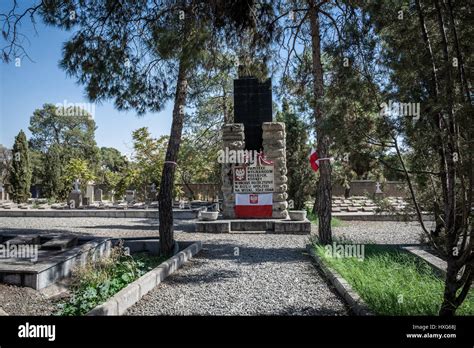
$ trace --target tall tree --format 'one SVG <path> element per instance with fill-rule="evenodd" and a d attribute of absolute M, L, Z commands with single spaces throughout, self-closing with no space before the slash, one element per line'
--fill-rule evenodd
<path fill-rule="evenodd" d="M 12 151 L 12 166 L 10 175 L 10 179 L 12 198 L 16 203 L 25 203 L 30 196 L 31 179 L 32 175 L 27 140 L 25 133 L 21 130 L 16 137 Z"/>
<path fill-rule="evenodd" d="M 63 164 L 68 162 L 72 158 L 81 158 L 86 159 L 97 166 L 99 160 L 98 151 L 95 140 L 96 123 L 90 114 L 86 110 L 60 107 L 52 104 L 44 104 L 41 109 L 36 109 L 30 119 L 30 124 L 29 129 L 32 134 L 30 141 L 31 149 L 46 153 L 53 144 L 58 145 L 61 152 L 61 159 Z M 72 109 L 75 113 L 71 113 Z"/>
<path fill-rule="evenodd" d="M 147 1 L 128 2 L 124 1 L 85 2 L 78 0 L 66 1 L 51 0 L 39 2 L 24 12 L 31 17 L 39 13 L 46 23 L 68 30 L 73 29 L 74 33 L 71 39 L 65 43 L 61 65 L 69 74 L 77 77 L 79 82 L 85 85 L 87 96 L 94 101 L 113 99 L 118 109 L 134 109 L 140 114 L 147 111 L 158 112 L 170 98 L 174 100 L 172 125 L 161 180 L 159 197 L 160 239 L 163 254 L 169 255 L 173 249 L 172 191 L 181 140 L 185 107 L 189 100 L 190 82 L 206 58 L 214 55 L 205 53 L 214 51 L 221 46 L 223 37 L 229 42 L 238 35 L 238 29 L 256 24 L 257 11 L 253 8 L 253 1 L 247 1 L 243 6 L 236 2 L 228 4 L 223 1 L 206 2 L 189 0 L 175 1 L 164 0 L 151 2 Z M 25 53 L 17 35 L 18 24 L 24 16 L 17 13 L 16 7 L 5 17 L 9 30 L 3 34 L 9 44 L 1 58 L 5 60 L 19 52 Z"/>
<path fill-rule="evenodd" d="M 9 180 L 11 169 L 11 165 L 12 157 L 11 150 L 1 144 L 0 145 L 0 182 L 3 186 L 4 192 L 10 192 L 9 184 Z"/>
<path fill-rule="evenodd" d="M 301 0 L 292 2 L 282 1 L 275 4 L 276 15 L 268 21 L 266 27 L 268 31 L 274 34 L 277 49 L 283 49 L 287 52 L 281 58 L 283 69 L 282 73 L 284 82 L 293 75 L 293 79 L 297 81 L 297 88 L 288 92 L 305 94 L 311 107 L 313 124 L 317 143 L 316 150 L 320 159 L 319 178 L 317 188 L 317 209 L 319 217 L 318 229 L 320 242 L 324 244 L 332 243 L 331 218 L 331 203 L 332 199 L 331 180 L 330 147 L 331 143 L 330 122 L 324 101 L 325 91 L 325 76 L 323 66 L 323 56 L 328 45 L 334 42 L 341 43 L 342 39 L 341 29 L 345 22 L 345 13 L 348 5 L 344 3 L 335 3 L 326 1 L 308 0 Z M 322 35 L 323 31 L 327 35 Z"/>
<path fill-rule="evenodd" d="M 48 150 L 44 157 L 43 164 L 43 169 L 45 174 L 43 181 L 43 189 L 46 196 L 54 199 L 59 198 L 65 197 L 63 181 L 61 180 L 63 168 L 61 164 L 61 152 L 60 145 L 56 144 L 52 144 L 48 149 Z"/>
<path fill-rule="evenodd" d="M 364 75 L 375 84 L 377 80 L 384 99 L 396 101 L 395 108 L 381 113 L 380 124 L 382 132 L 390 137 L 390 145 L 398 159 L 399 170 L 403 173 L 412 197 L 414 209 L 422 228 L 431 244 L 446 258 L 447 262 L 444 297 L 439 314 L 452 316 L 470 291 L 473 278 L 474 246 L 472 235 L 473 227 L 472 219 L 473 165 L 472 137 L 474 133 L 472 122 L 473 106 L 471 88 L 471 77 L 466 66 L 472 64 L 473 56 L 468 43 L 472 35 L 472 28 L 469 24 L 468 16 L 472 11 L 472 5 L 467 1 L 418 1 L 412 2 L 405 1 L 395 5 L 390 3 L 373 3 L 362 5 L 362 12 L 366 13 L 375 33 L 378 37 L 380 50 L 376 56 L 379 63 L 379 71 Z M 421 215 L 421 210 L 433 212 L 437 223 L 435 231 L 429 231 Z M 420 202 L 420 196 L 426 198 Z"/>

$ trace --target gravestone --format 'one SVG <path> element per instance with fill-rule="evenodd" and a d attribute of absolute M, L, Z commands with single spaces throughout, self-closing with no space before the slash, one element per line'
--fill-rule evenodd
<path fill-rule="evenodd" d="M 148 196 L 148 201 L 155 201 L 157 197 L 157 193 L 156 184 L 154 183 L 150 185 L 150 190 Z"/>
<path fill-rule="evenodd" d="M 103 198 L 103 190 L 99 188 L 96 188 L 94 191 L 94 201 L 97 202 L 102 202 Z"/>
<path fill-rule="evenodd" d="M 82 194 L 80 188 L 80 180 L 76 179 L 73 184 L 74 188 L 69 194 L 68 199 L 68 206 L 72 209 L 79 208 L 82 204 Z"/>
<path fill-rule="evenodd" d="M 5 200 L 4 195 L 4 189 L 3 184 L 0 183 L 0 201 L 4 201 Z"/>
<path fill-rule="evenodd" d="M 133 190 L 126 190 L 126 195 L 125 199 L 127 203 L 130 203 L 135 200 L 135 191 Z"/>
<path fill-rule="evenodd" d="M 384 194 L 382 190 L 381 189 L 381 184 L 378 182 L 376 182 L 376 185 L 374 195 L 374 199 L 382 199 L 384 196 Z"/>

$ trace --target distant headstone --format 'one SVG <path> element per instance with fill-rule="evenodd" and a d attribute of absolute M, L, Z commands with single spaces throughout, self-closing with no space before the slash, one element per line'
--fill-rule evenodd
<path fill-rule="evenodd" d="M 381 189 L 381 184 L 378 182 L 376 182 L 376 187 L 374 195 L 375 200 L 376 199 L 382 199 L 384 196 L 384 194 Z"/>
<path fill-rule="evenodd" d="M 92 203 L 91 202 L 90 197 L 83 197 L 82 200 L 82 205 L 87 207 L 88 206 Z"/>
<path fill-rule="evenodd" d="M 82 203 L 82 195 L 80 191 L 71 191 L 68 198 L 69 206 L 72 210 L 73 209 L 80 207 Z"/>
<path fill-rule="evenodd" d="M 96 188 L 94 192 L 94 201 L 97 202 L 102 202 L 103 198 L 103 190 L 99 188 Z"/>
<path fill-rule="evenodd" d="M 381 184 L 378 182 L 376 182 L 376 189 L 375 193 L 378 194 L 383 193 L 381 189 Z"/>
<path fill-rule="evenodd" d="M 150 190 L 147 196 L 149 202 L 150 201 L 154 201 L 156 198 L 157 191 L 155 182 L 151 185 L 150 186 Z"/>
<path fill-rule="evenodd" d="M 4 189 L 3 184 L 0 183 L 0 201 L 1 201 L 5 200 L 4 195 Z"/>

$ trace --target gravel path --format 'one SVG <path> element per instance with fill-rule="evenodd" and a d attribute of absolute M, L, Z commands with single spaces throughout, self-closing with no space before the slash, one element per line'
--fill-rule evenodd
<path fill-rule="evenodd" d="M 203 240 L 203 249 L 194 259 L 156 288 L 128 311 L 129 315 L 185 315 L 189 314 L 204 315 L 255 315 L 259 314 L 310 315 L 346 315 L 347 311 L 343 303 L 316 271 L 304 249 L 308 236 L 253 233 L 234 233 L 222 235 L 200 234 L 193 233 L 193 221 L 176 220 L 175 225 L 175 239 L 184 241 Z M 0 233 L 41 233 L 56 232 L 113 237 L 156 236 L 158 232 L 156 220 L 145 219 L 95 218 L 1 218 L 0 223 Z M 333 229 L 334 236 L 347 238 L 357 243 L 419 244 L 421 228 L 415 223 L 351 221 L 344 221 L 342 226 Z M 0 307 L 10 314 L 50 315 L 54 308 L 51 303 L 35 290 L 0 284 Z M 313 233 L 317 233 L 317 226 L 313 226 Z"/>
<path fill-rule="evenodd" d="M 129 315 L 346 315 L 347 311 L 342 301 L 328 286 L 315 269 L 304 249 L 308 237 L 303 236 L 281 235 L 245 232 L 222 235 L 204 235 L 194 234 L 192 238 L 205 240 L 202 251 L 190 262 L 143 298 L 126 313 Z"/>
<path fill-rule="evenodd" d="M 0 284 L 0 309 L 4 310 L 9 315 L 52 315 L 58 308 L 53 304 L 51 300 L 47 299 L 36 290 L 29 288 L 24 288 L 2 284 Z"/>

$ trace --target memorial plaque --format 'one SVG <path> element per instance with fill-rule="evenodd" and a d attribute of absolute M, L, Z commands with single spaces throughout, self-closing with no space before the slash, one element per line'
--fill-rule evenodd
<path fill-rule="evenodd" d="M 233 179 L 235 193 L 257 193 L 274 192 L 274 166 L 272 165 L 270 166 L 238 166 L 234 167 L 234 181 Z"/>

